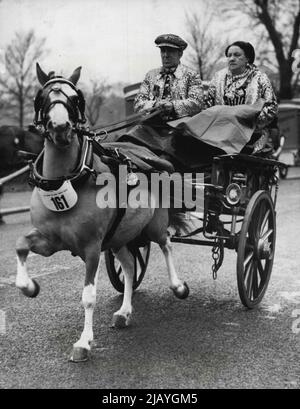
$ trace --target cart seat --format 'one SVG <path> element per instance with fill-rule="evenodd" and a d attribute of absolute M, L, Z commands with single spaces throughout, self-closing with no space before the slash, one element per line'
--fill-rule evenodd
<path fill-rule="evenodd" d="M 129 142 L 108 142 L 101 144 L 102 148 L 107 151 L 107 156 L 109 160 L 110 153 L 113 153 L 115 157 L 117 151 L 117 155 L 128 158 L 132 164 L 136 167 L 138 171 L 144 172 L 155 171 L 161 172 L 165 171 L 172 174 L 175 170 L 171 162 L 164 158 L 160 157 L 144 146 L 140 146 Z"/>

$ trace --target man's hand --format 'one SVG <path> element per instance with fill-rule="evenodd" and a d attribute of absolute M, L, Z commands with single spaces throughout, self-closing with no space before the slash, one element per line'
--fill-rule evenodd
<path fill-rule="evenodd" d="M 156 102 L 155 107 L 162 109 L 160 115 L 162 119 L 166 121 L 169 120 L 174 110 L 174 108 L 173 103 L 167 100 L 161 100 Z"/>
<path fill-rule="evenodd" d="M 162 109 L 163 113 L 166 114 L 171 114 L 171 111 L 172 113 L 174 107 L 173 106 L 172 102 L 166 100 L 162 100 L 158 102 L 157 106 Z"/>

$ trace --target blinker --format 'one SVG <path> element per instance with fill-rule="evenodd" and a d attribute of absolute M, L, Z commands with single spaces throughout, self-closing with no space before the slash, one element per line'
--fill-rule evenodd
<path fill-rule="evenodd" d="M 61 103 L 66 107 L 72 117 L 73 122 L 78 122 L 84 124 L 86 120 L 84 112 L 85 110 L 85 100 L 83 94 L 81 90 L 77 89 L 73 83 L 67 80 L 60 78 L 53 78 L 44 84 L 43 88 L 39 90 L 36 96 L 34 101 L 35 115 L 34 123 L 37 125 L 44 125 L 45 120 L 45 116 L 50 105 L 47 105 L 43 99 L 43 90 L 47 88 L 51 83 L 55 82 L 52 86 L 48 92 L 60 93 L 60 92 L 67 96 L 68 101 L 70 102 L 69 104 L 59 101 Z M 72 99 L 65 94 L 62 88 L 62 84 L 68 84 L 77 94 L 76 102 L 75 100 L 73 103 Z M 52 105 L 59 102 L 53 101 Z M 79 118 L 78 112 L 81 116 Z"/>

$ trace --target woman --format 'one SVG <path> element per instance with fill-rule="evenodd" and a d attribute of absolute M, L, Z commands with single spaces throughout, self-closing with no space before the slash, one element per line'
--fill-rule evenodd
<path fill-rule="evenodd" d="M 237 41 L 226 47 L 225 54 L 228 60 L 228 67 L 216 73 L 211 81 L 205 101 L 206 108 L 216 105 L 228 105 L 232 106 L 244 104 L 252 104 L 263 99 L 264 105 L 257 119 L 256 129 L 253 135 L 251 142 L 256 141 L 252 147 L 254 153 L 263 148 L 268 139 L 268 127 L 277 116 L 278 109 L 277 100 L 270 81 L 266 74 L 261 72 L 254 64 L 255 56 L 255 52 L 253 47 L 249 42 Z"/>

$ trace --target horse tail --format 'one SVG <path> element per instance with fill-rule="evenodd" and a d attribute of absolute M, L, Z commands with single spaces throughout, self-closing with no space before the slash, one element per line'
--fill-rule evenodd
<path fill-rule="evenodd" d="M 189 213 L 174 211 L 176 210 L 169 210 L 169 226 L 174 229 L 175 229 L 176 235 L 186 235 L 190 233 L 196 229 L 195 225 L 193 221 L 189 216 Z"/>

